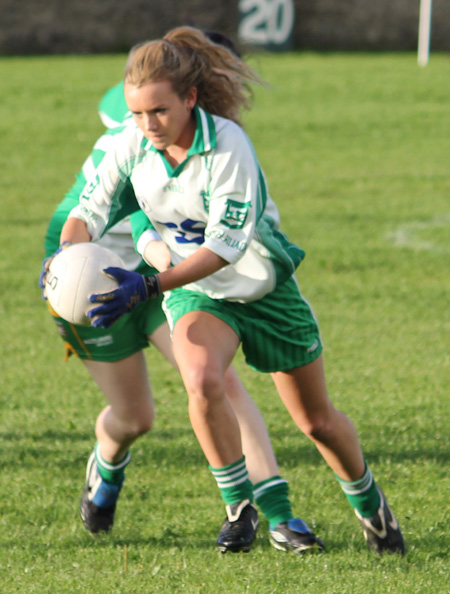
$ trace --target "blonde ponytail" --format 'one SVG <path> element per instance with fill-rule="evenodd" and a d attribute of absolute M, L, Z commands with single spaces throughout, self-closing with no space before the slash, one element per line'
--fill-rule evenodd
<path fill-rule="evenodd" d="M 125 82 L 139 87 L 150 82 L 169 80 L 172 84 L 174 91 L 183 99 L 192 87 L 197 88 L 198 104 L 208 112 L 233 120 L 240 124 L 240 115 L 242 108 L 250 108 L 252 95 L 251 88 L 252 83 L 264 84 L 263 80 L 232 50 L 213 42 L 200 30 L 190 27 L 179 27 L 168 32 L 163 39 L 140 44 L 131 50 L 125 70 Z"/>

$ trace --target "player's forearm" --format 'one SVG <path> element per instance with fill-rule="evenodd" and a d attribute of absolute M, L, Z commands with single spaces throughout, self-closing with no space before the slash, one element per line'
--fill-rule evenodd
<path fill-rule="evenodd" d="M 182 262 L 158 275 L 162 291 L 171 290 L 199 280 L 208 276 L 219 270 L 230 263 L 228 262 L 207 248 L 200 248 L 199 250 Z"/>
<path fill-rule="evenodd" d="M 60 244 L 66 241 L 73 243 L 89 242 L 91 241 L 91 237 L 87 229 L 86 223 L 80 219 L 69 217 L 65 223 L 62 229 L 60 239 Z"/>

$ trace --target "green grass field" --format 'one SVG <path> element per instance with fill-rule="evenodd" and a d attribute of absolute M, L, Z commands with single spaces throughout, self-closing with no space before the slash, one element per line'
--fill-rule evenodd
<path fill-rule="evenodd" d="M 102 128 L 95 109 L 102 93 L 121 78 L 125 56 L 0 58 L 0 197 L 1 345 L 0 368 L 0 589 L 2 593 L 102 594 L 186 593 L 441 594 L 449 591 L 450 453 L 449 425 L 450 153 L 450 123 L 448 89 L 450 62 L 448 55 L 432 55 L 428 68 L 418 68 L 414 54 L 344 55 L 259 55 L 251 61 L 273 88 L 256 90 L 254 109 L 244 118 L 282 214 L 282 229 L 308 253 L 297 274 L 304 293 L 313 304 L 322 326 L 329 390 L 337 406 L 348 413 L 358 427 L 368 461 L 395 510 L 407 540 L 408 556 L 376 558 L 367 551 L 359 525 L 332 475 L 308 440 L 294 427 L 273 389 L 270 378 L 250 371 L 238 355 L 237 367 L 267 420 L 283 475 L 290 481 L 294 511 L 308 521 L 328 545 L 325 554 L 300 558 L 270 548 L 265 520 L 250 555 L 219 555 L 214 544 L 225 510 L 188 422 L 186 396 L 180 380 L 154 350 L 146 352 L 159 415 L 152 433 L 136 442 L 113 533 L 93 538 L 82 526 L 77 513 L 87 459 L 94 440 L 94 420 L 104 401 L 78 360 L 63 361 L 61 342 L 41 300 L 37 284 L 43 253 L 43 238 L 51 212 L 64 195 Z"/>

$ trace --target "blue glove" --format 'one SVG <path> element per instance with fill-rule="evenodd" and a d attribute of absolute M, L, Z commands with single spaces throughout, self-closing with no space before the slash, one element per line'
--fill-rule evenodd
<path fill-rule="evenodd" d="M 103 304 L 90 310 L 87 314 L 89 318 L 93 319 L 92 326 L 107 328 L 111 325 L 124 314 L 131 311 L 141 303 L 158 296 L 162 293 L 159 280 L 157 275 L 148 276 L 116 267 L 108 267 L 103 272 L 108 276 L 118 281 L 119 285 L 116 289 L 104 294 L 94 294 L 89 296 L 90 303 L 100 303 Z"/>
<path fill-rule="evenodd" d="M 48 257 L 43 260 L 42 267 L 39 279 L 39 286 L 42 290 L 41 295 L 43 300 L 47 300 L 45 293 L 46 276 L 51 262 L 57 254 L 58 254 L 64 249 L 73 244 L 69 241 L 64 241 L 59 247 L 52 255 Z"/>

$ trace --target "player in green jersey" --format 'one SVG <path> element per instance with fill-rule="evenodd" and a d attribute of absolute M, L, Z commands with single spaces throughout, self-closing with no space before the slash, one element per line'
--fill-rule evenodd
<path fill-rule="evenodd" d="M 165 306 L 172 329 L 172 345 L 189 397 L 191 423 L 230 512 L 218 542 L 225 541 L 232 526 L 239 522 L 251 525 L 255 518 L 250 506 L 253 490 L 247 474 L 236 417 L 226 398 L 224 374 L 241 342 L 248 363 L 262 371 L 270 372 L 278 392 L 298 427 L 312 440 L 335 475 L 359 519 L 370 548 L 380 553 L 384 551 L 404 553 L 405 547 L 400 528 L 364 458 L 355 428 L 349 418 L 334 407 L 327 393 L 317 324 L 288 267 L 297 267 L 303 253 L 280 234 L 265 180 L 246 134 L 236 124 L 240 107 L 246 102 L 241 92 L 247 82 L 258 79 L 246 64 L 212 45 L 198 30 L 179 27 L 160 40 L 139 45 L 131 51 L 125 74 L 125 98 L 137 126 L 118 141 L 98 172 L 98 184 L 85 189 L 80 208 L 74 210 L 61 233 L 61 240 L 86 241 L 98 239 L 111 223 L 111 214 L 117 207 L 115 187 L 124 179 L 133 185 L 141 208 L 171 250 L 173 267 L 150 278 L 112 267 L 106 271 L 120 282 L 117 290 L 90 298 L 101 305 L 91 311 L 95 325 L 108 327 L 124 310 L 165 292 Z M 282 548 L 288 523 L 270 527 L 273 544 Z M 150 188 L 146 182 L 150 177 L 154 182 Z"/>
<path fill-rule="evenodd" d="M 81 504 L 82 518 L 87 528 L 93 532 L 110 530 L 113 524 L 116 502 L 124 480 L 124 471 L 130 460 L 129 448 L 136 439 L 150 429 L 153 418 L 153 400 L 142 350 L 152 342 L 174 366 L 168 326 L 161 308 L 160 299 L 146 302 L 124 316 L 108 329 L 78 326 L 68 323 L 50 310 L 66 346 L 66 357 L 75 354 L 80 358 L 105 396 L 109 404 L 99 415 L 96 425 L 97 444 L 88 462 L 86 487 Z M 286 527 L 283 549 L 298 552 L 313 547 L 323 547 L 321 541 L 305 530 L 302 521 L 293 518 L 289 499 L 287 482 L 281 478 L 264 422 L 257 408 L 245 390 L 234 371 L 230 369 L 227 375 L 227 395 L 239 422 L 249 474 L 254 486 L 254 497 L 271 523 L 277 525 L 290 521 L 290 528 Z M 76 182 L 54 213 L 47 230 L 45 248 L 48 258 L 58 249 L 61 229 L 73 207 L 78 204 L 81 190 L 93 176 L 115 136 L 129 116 L 123 96 L 123 84 L 119 84 L 108 91 L 100 102 L 99 110 L 102 121 L 112 128 L 97 141 L 91 154 L 85 162 Z M 144 274 L 156 273 L 135 252 L 131 236 L 131 220 L 141 218 L 139 211 L 112 227 L 98 242 L 121 255 L 128 269 Z M 221 545 L 222 550 L 247 550 L 254 537 L 254 526 L 249 533 L 246 523 L 233 522 L 229 540 Z M 158 269 L 166 269 L 170 263 L 170 254 L 162 242 L 152 241 L 151 256 Z M 123 186 L 120 200 L 133 202 L 135 198 L 131 186 Z M 214 34 L 215 41 L 223 43 L 224 38 L 219 34 Z"/>

